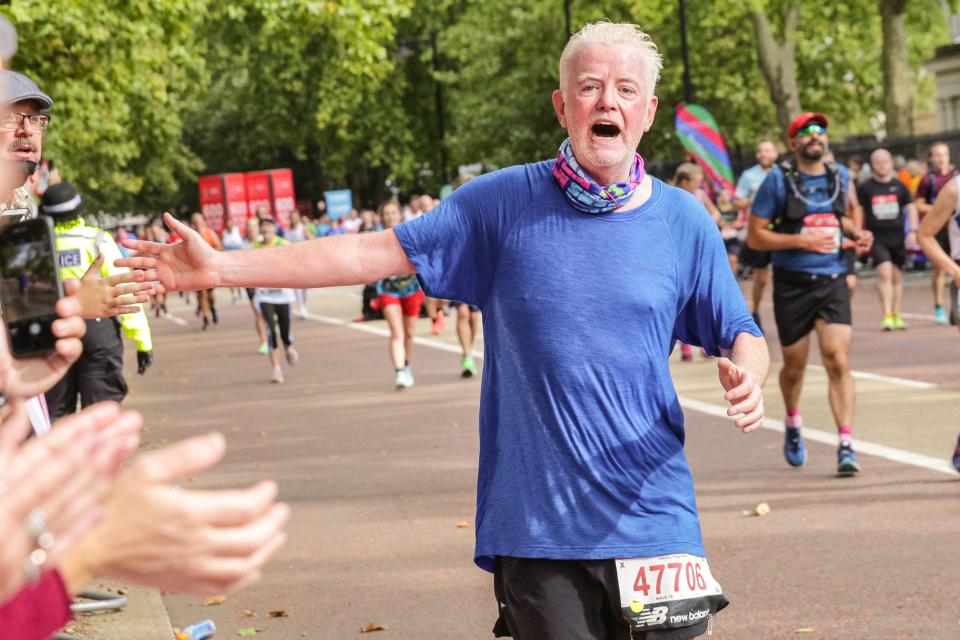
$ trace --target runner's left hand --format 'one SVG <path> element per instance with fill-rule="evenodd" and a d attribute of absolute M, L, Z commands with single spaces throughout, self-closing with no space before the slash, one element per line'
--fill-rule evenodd
<path fill-rule="evenodd" d="M 752 431 L 761 426 L 764 418 L 764 406 L 762 389 L 758 380 L 752 373 L 739 367 L 727 358 L 719 358 L 717 362 L 720 382 L 726 392 L 724 398 L 731 405 L 726 414 L 731 417 L 741 416 L 735 419 L 735 426 L 745 433 Z"/>
<path fill-rule="evenodd" d="M 858 254 L 864 255 L 871 250 L 874 239 L 872 232 L 868 230 L 859 230 L 854 233 L 854 238 L 857 244 L 857 250 Z"/>

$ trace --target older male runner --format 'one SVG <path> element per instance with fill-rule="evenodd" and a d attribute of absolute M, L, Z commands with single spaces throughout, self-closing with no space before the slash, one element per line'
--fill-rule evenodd
<path fill-rule="evenodd" d="M 171 219 L 186 240 L 177 246 L 128 241 L 142 255 L 120 261 L 122 265 L 150 269 L 167 289 L 243 286 L 315 287 L 363 283 L 416 270 L 428 294 L 476 305 L 485 313 L 485 358 L 481 398 L 476 563 L 494 574 L 494 589 L 501 609 L 495 634 L 522 639 L 610 638 L 685 639 L 706 633 L 715 612 L 727 602 L 707 568 L 690 471 L 685 457 L 683 415 L 670 375 L 667 359 L 677 340 L 695 344 L 718 356 L 719 379 L 736 426 L 746 432 L 759 426 L 764 416 L 761 387 L 769 362 L 764 340 L 748 312 L 727 262 L 721 235 L 693 196 L 646 175 L 636 146 L 652 124 L 658 101 L 653 92 L 662 65 L 653 41 L 635 25 L 602 23 L 587 26 L 570 39 L 560 61 L 560 87 L 552 97 L 559 123 L 569 132 L 557 159 L 509 168 L 471 180 L 433 211 L 385 232 L 341 236 L 256 252 L 215 253 L 191 230 Z M 550 319 L 541 310 L 563 299 L 564 315 Z"/>
<path fill-rule="evenodd" d="M 810 347 L 810 333 L 816 331 L 822 359 L 829 378 L 829 397 L 839 434 L 838 473 L 844 475 L 858 473 L 859 467 L 852 445 L 852 423 L 855 391 L 848 358 L 852 333 L 850 291 L 846 281 L 847 266 L 841 253 L 842 236 L 852 237 L 866 251 L 872 243 L 872 232 L 858 229 L 852 218 L 847 216 L 848 200 L 855 193 L 846 169 L 822 159 L 827 151 L 827 119 L 823 114 L 807 112 L 796 117 L 788 129 L 788 144 L 794 156 L 791 160 L 774 167 L 764 180 L 752 204 L 748 243 L 760 250 L 771 250 L 774 270 L 774 313 L 784 360 L 779 378 L 787 413 L 784 452 L 788 464 L 798 467 L 805 463 L 806 453 L 800 431 L 799 400 Z"/>

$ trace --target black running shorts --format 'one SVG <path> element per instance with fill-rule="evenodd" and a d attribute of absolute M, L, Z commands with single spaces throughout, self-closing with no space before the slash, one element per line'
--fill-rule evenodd
<path fill-rule="evenodd" d="M 740 256 L 740 262 L 745 265 L 757 269 L 765 269 L 770 265 L 772 253 L 768 251 L 759 251 L 750 247 L 748 243 L 744 241 Z"/>
<path fill-rule="evenodd" d="M 831 324 L 852 324 L 850 293 L 844 274 L 826 275 L 817 275 L 774 268 L 774 288 L 773 293 L 774 313 L 780 341 L 782 346 L 790 346 L 809 334 L 814 329 L 815 321 L 819 319 Z"/>
<path fill-rule="evenodd" d="M 871 250 L 871 257 L 874 267 L 884 262 L 891 262 L 898 268 L 902 269 L 906 261 L 907 253 L 904 240 L 901 236 L 895 238 L 875 235 L 873 244 Z"/>
<path fill-rule="evenodd" d="M 739 238 L 724 239 L 725 249 L 728 256 L 739 256 L 743 250 L 743 244 Z"/>
<path fill-rule="evenodd" d="M 707 633 L 708 621 L 677 629 L 630 634 L 630 628 L 621 611 L 617 574 L 614 560 L 561 560 L 496 557 L 494 580 L 495 595 L 500 606 L 500 616 L 493 630 L 495 637 L 511 637 L 517 640 L 688 640 Z"/>

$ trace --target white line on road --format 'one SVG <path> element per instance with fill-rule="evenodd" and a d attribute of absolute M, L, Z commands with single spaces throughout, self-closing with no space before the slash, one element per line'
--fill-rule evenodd
<path fill-rule="evenodd" d="M 856 371 L 851 371 L 852 376 L 857 379 L 861 379 L 879 381 L 917 389 L 930 389 L 937 388 L 935 384 L 923 381 L 920 381 L 868 372 Z M 825 372 L 824 366 L 813 364 L 808 364 L 806 368 Z"/>
<path fill-rule="evenodd" d="M 896 462 L 956 476 L 957 472 L 949 461 L 857 439 L 856 451 L 862 453 L 879 457 Z M 681 396 L 679 400 L 682 407 L 710 415 L 730 419 L 727 415 L 725 407 Z M 836 433 L 832 433 L 803 426 L 803 438 L 836 447 L 838 441 Z M 786 427 L 782 421 L 766 417 L 762 426 L 767 429 L 783 433 Z"/>
<path fill-rule="evenodd" d="M 956 476 L 957 472 L 948 461 L 920 454 L 857 439 L 857 448 L 858 452 L 925 469 Z M 389 336 L 389 330 L 378 327 L 310 313 L 307 317 L 312 320 L 382 336 Z M 730 419 L 724 406 L 679 396 L 681 407 L 710 415 Z M 837 444 L 837 434 L 804 426 L 803 433 L 806 439 L 833 446 Z M 436 339 L 414 337 L 415 343 L 451 353 L 462 353 L 459 347 Z M 860 377 L 869 377 L 889 382 L 895 380 L 917 388 L 931 388 L 932 384 L 871 374 L 864 374 Z M 766 417 L 763 424 L 764 428 L 783 433 L 785 427 L 782 421 Z M 482 359 L 482 353 L 476 356 Z"/>
<path fill-rule="evenodd" d="M 177 316 L 170 312 L 167 312 L 165 317 L 180 326 L 187 326 L 189 322 Z"/>

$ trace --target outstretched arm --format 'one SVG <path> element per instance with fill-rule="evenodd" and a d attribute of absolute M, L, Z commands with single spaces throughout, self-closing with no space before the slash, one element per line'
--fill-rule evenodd
<path fill-rule="evenodd" d="M 183 242 L 171 245 L 135 240 L 123 240 L 124 246 L 136 251 L 139 255 L 115 261 L 117 265 L 148 271 L 147 278 L 159 281 L 165 291 L 192 290 L 226 286 L 312 288 L 366 283 L 390 276 L 415 272 L 393 230 L 375 233 L 342 235 L 287 245 L 281 248 L 251 251 L 216 252 L 193 230 L 165 213 L 165 222 L 182 236 Z"/>

